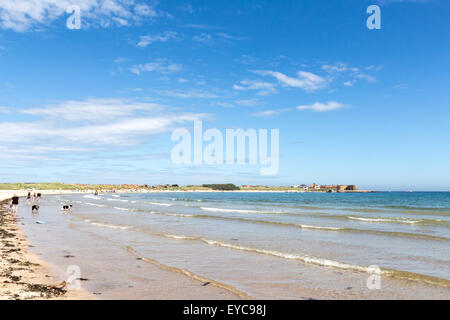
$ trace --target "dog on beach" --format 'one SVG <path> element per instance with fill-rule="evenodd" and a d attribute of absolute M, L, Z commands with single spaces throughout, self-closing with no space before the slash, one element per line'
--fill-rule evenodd
<path fill-rule="evenodd" d="M 39 210 L 39 205 L 32 205 L 32 210 L 33 214 L 34 212 L 38 212 Z"/>
<path fill-rule="evenodd" d="M 63 211 L 70 211 L 72 207 L 72 205 L 63 205 L 62 208 Z"/>

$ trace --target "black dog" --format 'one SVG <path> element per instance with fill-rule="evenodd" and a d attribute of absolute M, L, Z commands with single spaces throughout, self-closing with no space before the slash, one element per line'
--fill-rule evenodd
<path fill-rule="evenodd" d="M 40 211 L 39 210 L 39 205 L 32 205 L 32 212 Z"/>

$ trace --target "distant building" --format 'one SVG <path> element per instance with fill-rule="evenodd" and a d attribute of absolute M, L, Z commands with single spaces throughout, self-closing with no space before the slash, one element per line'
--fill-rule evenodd
<path fill-rule="evenodd" d="M 313 184 L 309 186 L 309 189 L 313 190 L 317 190 L 321 188 L 315 183 L 313 183 Z"/>
<path fill-rule="evenodd" d="M 323 189 L 336 189 L 337 191 L 338 186 L 336 185 L 321 185 L 320 188 Z"/>
<path fill-rule="evenodd" d="M 337 187 L 337 191 L 339 192 L 350 191 L 354 191 L 358 190 L 356 185 L 338 185 Z"/>

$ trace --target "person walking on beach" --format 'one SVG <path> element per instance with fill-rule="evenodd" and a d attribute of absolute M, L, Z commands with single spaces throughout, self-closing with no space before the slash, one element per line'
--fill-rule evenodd
<path fill-rule="evenodd" d="M 11 204 L 12 212 L 15 213 L 17 212 L 19 202 L 19 198 L 15 193 L 11 199 L 12 203 Z"/>
<path fill-rule="evenodd" d="M 31 192 L 28 192 L 26 200 L 27 204 L 30 204 L 31 198 Z"/>

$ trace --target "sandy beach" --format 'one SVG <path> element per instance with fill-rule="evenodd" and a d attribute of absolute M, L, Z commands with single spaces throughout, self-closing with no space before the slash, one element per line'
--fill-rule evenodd
<path fill-rule="evenodd" d="M 14 194 L 21 196 L 26 195 L 27 191 L 0 191 L 0 254 L 2 258 L 0 265 L 0 300 L 62 299 L 69 300 L 105 299 L 101 292 L 89 292 L 83 289 L 68 289 L 68 285 L 64 278 L 55 266 L 43 260 L 31 251 L 38 249 L 28 242 L 21 228 L 22 220 L 15 215 L 8 212 L 8 200 Z M 236 299 L 249 298 L 245 294 L 236 292 L 206 279 L 189 274 L 175 268 L 169 268 L 156 262 L 137 257 L 136 260 L 146 264 L 146 270 L 150 270 L 154 281 L 147 286 L 149 294 L 142 296 L 126 296 L 120 295 L 120 290 L 112 297 L 106 297 L 106 299 L 209 299 L 217 300 L 222 299 Z M 68 194 L 73 192 L 46 191 L 40 191 L 43 195 Z"/>
<path fill-rule="evenodd" d="M 15 215 L 10 214 L 7 209 L 7 200 L 0 202 L 0 253 L 2 260 L 0 264 L 0 299 L 4 300 L 11 299 L 83 299 L 92 298 L 89 294 L 81 290 L 67 290 L 65 282 L 56 283 L 49 274 L 51 270 L 51 266 L 37 256 L 28 250 L 30 246 L 22 231 L 19 226 L 20 224 Z"/>

